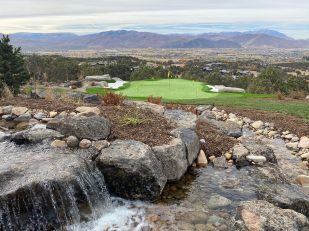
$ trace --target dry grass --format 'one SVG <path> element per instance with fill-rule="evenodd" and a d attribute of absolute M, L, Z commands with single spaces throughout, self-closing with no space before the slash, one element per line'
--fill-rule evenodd
<path fill-rule="evenodd" d="M 53 89 L 49 88 L 47 88 L 45 92 L 45 99 L 50 102 L 57 100 L 55 99 L 57 98 L 55 93 Z"/>
<path fill-rule="evenodd" d="M 14 96 L 12 92 L 9 87 L 5 84 L 3 84 L 3 90 L 1 96 L 1 98 L 6 99 L 10 99 L 14 98 Z"/>

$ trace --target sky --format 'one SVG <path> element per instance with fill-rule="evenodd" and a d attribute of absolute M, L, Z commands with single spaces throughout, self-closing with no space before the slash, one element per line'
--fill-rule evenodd
<path fill-rule="evenodd" d="M 309 0 L 195 0 L 87 0 L 0 0 L 0 33 L 33 32 L 45 33 L 48 32 L 71 32 L 79 34 L 83 34 L 94 33 L 103 31 L 124 29 L 162 33 L 200 33 L 224 31 L 242 31 L 264 29 L 272 29 L 277 30 L 295 38 L 309 38 Z"/>

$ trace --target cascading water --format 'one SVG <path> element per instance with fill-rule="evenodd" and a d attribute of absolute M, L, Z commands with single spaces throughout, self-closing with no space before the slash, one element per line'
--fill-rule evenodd
<path fill-rule="evenodd" d="M 126 227 L 124 230 L 139 230 L 143 224 L 144 210 L 142 206 L 118 199 L 112 199 L 107 191 L 102 174 L 93 164 L 79 157 L 78 153 L 73 154 L 70 152 L 64 154 L 64 151 L 52 149 L 47 145 L 25 146 L 17 146 L 12 143 L 0 143 L 0 230 L 7 231 L 26 230 L 67 230 L 74 231 L 97 230 L 105 230 L 109 228 Z"/>

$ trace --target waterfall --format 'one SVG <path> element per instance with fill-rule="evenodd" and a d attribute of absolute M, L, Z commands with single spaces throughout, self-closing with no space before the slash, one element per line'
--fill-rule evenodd
<path fill-rule="evenodd" d="M 21 230 L 52 230 L 60 228 L 70 224 L 78 224 L 91 218 L 95 219 L 102 211 L 110 206 L 110 198 L 104 183 L 103 176 L 96 168 L 94 171 L 84 172 L 77 175 L 74 182 L 60 184 L 56 182 L 45 182 L 33 187 L 29 187 L 19 194 L 13 197 L 1 200 L 0 209 L 0 230 L 6 230 L 10 231 Z"/>
<path fill-rule="evenodd" d="M 0 144 L 0 157 L 2 161 L 0 165 L 0 230 L 7 231 L 25 230 L 23 231 L 41 230 L 46 231 L 50 230 L 63 229 L 69 225 L 82 223 L 100 217 L 103 211 L 109 209 L 111 205 L 111 199 L 105 185 L 104 178 L 100 171 L 94 166 L 83 160 L 75 161 L 79 157 L 67 154 L 59 155 L 46 151 L 42 151 L 44 147 L 39 148 L 20 148 L 12 144 Z"/>

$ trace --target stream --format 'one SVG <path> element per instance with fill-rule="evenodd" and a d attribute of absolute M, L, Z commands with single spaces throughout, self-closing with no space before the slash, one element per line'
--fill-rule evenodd
<path fill-rule="evenodd" d="M 210 167 L 198 169 L 191 169 L 178 183 L 169 183 L 165 188 L 159 200 L 152 203 L 124 200 L 120 198 L 111 197 L 107 191 L 103 176 L 97 168 L 83 158 L 89 153 L 81 151 L 72 151 L 68 150 L 62 151 L 53 149 L 46 143 L 34 146 L 28 145 L 18 146 L 10 142 L 1 142 L 0 147 L 0 230 L 6 231 L 24 230 L 59 230 L 78 231 L 133 230 L 137 231 L 154 230 L 210 230 L 214 228 L 218 230 L 235 230 L 233 226 L 236 209 L 240 202 L 258 198 L 256 191 L 264 184 L 265 179 L 261 178 L 257 173 L 257 167 L 249 166 L 239 169 L 234 166 L 224 169 Z M 272 149 L 282 151 L 282 143 L 275 141 Z"/>

